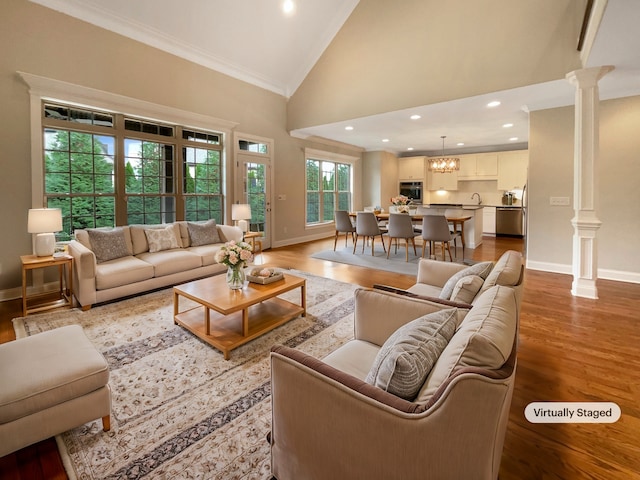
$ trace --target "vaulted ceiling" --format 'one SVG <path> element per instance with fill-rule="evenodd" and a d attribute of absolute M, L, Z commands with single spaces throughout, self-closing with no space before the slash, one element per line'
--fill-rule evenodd
<path fill-rule="evenodd" d="M 284 0 L 108 0 L 30 0 L 45 6 L 171 53 L 236 78 L 288 97 L 293 95 L 354 10 L 365 6 L 366 0 L 289 0 L 294 8 L 288 13 L 283 10 Z M 457 142 L 464 138 L 465 146 L 460 149 L 525 148 L 528 140 L 528 111 L 573 104 L 574 89 L 564 79 L 555 81 L 460 99 L 376 114 L 297 129 L 291 133 L 299 137 L 316 136 L 359 146 L 367 150 L 388 150 L 400 155 L 409 154 L 408 147 L 415 152 L 431 152 L 440 150 L 440 136 L 445 134 L 456 143 L 447 142 L 448 151 L 455 151 Z M 585 66 L 613 65 L 617 68 L 600 82 L 600 96 L 604 99 L 640 94 L 640 56 L 636 54 L 640 39 L 640 3 L 636 0 L 595 1 L 596 9 L 604 7 L 601 22 L 591 25 L 593 40 L 583 61 Z M 495 98 L 503 102 L 500 109 L 479 108 Z M 408 115 L 421 115 L 420 121 L 407 121 Z M 389 0 L 389 8 L 397 8 L 398 2 Z"/>

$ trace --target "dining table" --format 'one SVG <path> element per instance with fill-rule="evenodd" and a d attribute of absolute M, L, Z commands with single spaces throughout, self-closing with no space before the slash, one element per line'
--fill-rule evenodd
<path fill-rule="evenodd" d="M 460 233 L 462 248 L 462 258 L 464 259 L 465 242 L 464 229 L 464 225 L 466 221 L 472 219 L 471 215 L 456 216 L 446 216 L 447 221 L 453 226 L 453 233 Z M 378 222 L 383 221 L 389 221 L 390 212 L 373 212 Z M 414 223 L 421 223 L 424 216 L 423 214 L 408 214 Z M 349 215 L 354 218 L 357 216 L 357 212 L 350 212 Z"/>

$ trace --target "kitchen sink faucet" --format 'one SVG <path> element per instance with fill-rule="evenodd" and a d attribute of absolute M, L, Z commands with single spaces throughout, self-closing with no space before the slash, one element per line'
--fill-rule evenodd
<path fill-rule="evenodd" d="M 482 202 L 481 198 L 479 193 L 475 192 L 474 192 L 471 197 L 472 201 L 476 195 L 478 198 L 478 204 L 479 206 Z"/>

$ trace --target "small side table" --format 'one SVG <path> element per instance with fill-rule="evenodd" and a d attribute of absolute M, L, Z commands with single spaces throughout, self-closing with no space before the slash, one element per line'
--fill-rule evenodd
<path fill-rule="evenodd" d="M 252 246 L 252 251 L 255 255 L 256 252 L 262 253 L 262 243 L 259 239 L 263 237 L 263 232 L 247 232 L 244 236 L 245 241 L 247 240 L 251 240 Z"/>
<path fill-rule="evenodd" d="M 23 316 L 27 316 L 28 314 L 66 306 L 72 309 L 73 303 L 73 257 L 69 255 L 54 257 L 52 256 L 40 257 L 33 255 L 24 255 L 20 257 L 22 265 L 22 310 Z M 42 268 L 51 267 L 57 265 L 59 273 L 59 298 L 29 307 L 27 293 L 27 271 Z M 43 293 L 32 295 L 30 298 L 52 294 L 52 292 L 43 292 Z M 66 281 L 65 278 L 65 268 L 66 270 Z"/>

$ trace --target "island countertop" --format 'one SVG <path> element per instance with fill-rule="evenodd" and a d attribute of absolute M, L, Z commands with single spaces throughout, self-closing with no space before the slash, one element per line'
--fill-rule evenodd
<path fill-rule="evenodd" d="M 439 204 L 425 204 L 424 207 L 438 209 L 455 209 L 472 210 L 476 210 L 481 209 L 485 207 L 485 205 L 479 204 Z"/>

